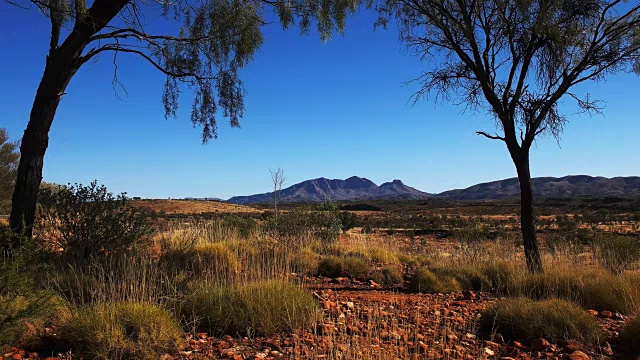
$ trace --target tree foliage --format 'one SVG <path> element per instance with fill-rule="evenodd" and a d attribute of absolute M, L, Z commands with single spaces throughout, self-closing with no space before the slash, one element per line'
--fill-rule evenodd
<path fill-rule="evenodd" d="M 11 142 L 5 129 L 0 128 L 0 214 L 5 214 L 8 210 L 15 183 L 17 171 L 20 155 L 18 151 L 18 146 L 16 142 Z"/>
<path fill-rule="evenodd" d="M 433 67 L 415 80 L 421 85 L 415 99 L 434 94 L 439 100 L 454 100 L 475 110 L 484 109 L 494 116 L 502 134 L 478 133 L 492 139 L 503 140 L 515 150 L 528 150 L 537 135 L 544 133 L 559 137 L 567 118 L 558 107 L 563 96 L 573 98 L 580 110 L 589 112 L 601 110 L 600 102 L 585 94 L 578 94 L 575 90 L 576 85 L 592 80 L 600 80 L 614 72 L 640 70 L 640 3 L 617 0 L 389 0 L 377 6 L 380 12 L 379 24 L 385 25 L 393 16 L 398 21 L 402 40 L 414 54 L 433 61 Z"/>
<path fill-rule="evenodd" d="M 262 27 L 277 17 L 283 29 L 297 24 L 303 33 L 310 32 L 314 23 L 322 40 L 327 40 L 335 30 L 343 31 L 347 15 L 356 9 L 359 0 L 333 0 L 323 1 L 301 0 L 235 0 L 179 1 L 157 0 L 152 1 L 130 0 L 96 0 L 89 6 L 85 0 L 33 0 L 11 3 L 28 9 L 37 8 L 51 20 L 51 37 L 48 61 L 54 61 L 60 50 L 79 49 L 82 54 L 68 64 L 76 69 L 101 55 L 112 56 L 114 67 L 113 86 L 121 86 L 117 72 L 119 55 L 135 55 L 148 62 L 166 76 L 161 100 L 167 117 L 176 117 L 179 97 L 186 87 L 194 94 L 190 119 L 194 126 L 201 126 L 203 143 L 217 136 L 217 118 L 220 114 L 229 119 L 231 126 L 238 127 L 244 111 L 244 89 L 238 71 L 249 63 L 263 42 Z M 148 19 L 163 18 L 151 22 L 155 29 L 176 29 L 176 31 L 150 32 Z"/>

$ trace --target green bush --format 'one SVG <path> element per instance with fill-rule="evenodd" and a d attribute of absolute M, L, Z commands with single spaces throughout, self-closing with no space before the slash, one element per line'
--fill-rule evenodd
<path fill-rule="evenodd" d="M 334 278 L 339 277 L 348 277 L 352 278 L 361 277 L 370 272 L 371 266 L 365 258 L 351 255 L 352 256 L 326 256 L 321 259 L 318 265 L 318 275 Z"/>
<path fill-rule="evenodd" d="M 234 215 L 229 215 L 224 218 L 224 224 L 237 231 L 238 235 L 243 238 L 248 238 L 254 233 L 259 230 L 259 226 L 258 222 L 254 219 L 250 217 L 246 216 Z"/>
<path fill-rule="evenodd" d="M 527 298 L 513 298 L 499 301 L 499 302 L 481 313 L 479 333 L 487 335 L 498 332 L 510 340 L 528 341 L 535 338 L 542 337 L 553 342 L 568 339 L 589 342 L 594 342 L 602 336 L 602 331 L 596 320 L 577 305 L 567 301 L 556 299 L 550 299 L 537 302 Z"/>
<path fill-rule="evenodd" d="M 72 258 L 75 263 L 94 257 L 128 250 L 144 242 L 152 230 L 151 226 L 147 221 L 145 213 L 128 205 L 125 193 L 114 197 L 112 193 L 108 192 L 105 186 L 99 186 L 95 180 L 88 187 L 79 184 L 62 187 L 56 190 L 44 189 L 40 193 L 39 198 L 40 210 L 37 227 L 37 233 L 46 248 L 50 248 L 55 251 L 62 249 L 64 255 L 68 258 Z"/>
<path fill-rule="evenodd" d="M 433 272 L 426 268 L 419 268 L 413 275 L 410 281 L 409 289 L 414 292 L 453 292 L 462 290 L 460 283 L 455 278 L 448 276 L 444 276 L 440 277 Z"/>
<path fill-rule="evenodd" d="M 287 212 L 283 212 L 277 217 L 271 217 L 266 224 L 266 228 L 277 235 L 282 240 L 293 240 L 298 241 L 311 235 L 310 237 L 319 239 L 323 244 L 327 245 L 335 243 L 342 227 L 338 213 L 337 208 L 334 203 L 324 203 L 316 206 L 298 207 Z"/>
<path fill-rule="evenodd" d="M 344 232 L 345 232 L 354 227 L 355 227 L 357 220 L 357 216 L 353 213 L 349 211 L 341 211 L 337 213 L 337 216 L 341 223 L 341 227 Z"/>
<path fill-rule="evenodd" d="M 369 279 L 374 281 L 379 284 L 387 286 L 391 286 L 403 283 L 403 275 L 401 271 L 396 267 L 386 267 L 382 269 L 375 271 L 369 275 Z"/>
<path fill-rule="evenodd" d="M 58 329 L 59 345 L 71 349 L 76 356 L 95 359 L 158 359 L 163 353 L 175 353 L 183 339 L 183 333 L 178 322 L 170 313 L 156 305 L 144 303 L 107 303 L 78 308 L 71 315 Z"/>
<path fill-rule="evenodd" d="M 619 342 L 625 350 L 630 352 L 635 355 L 640 356 L 640 316 L 637 316 L 632 320 L 627 323 L 622 331 L 619 336 Z"/>
<path fill-rule="evenodd" d="M 26 333 L 25 322 L 37 323 L 47 318 L 56 306 L 55 302 L 51 301 L 52 294 L 41 289 L 36 281 L 36 275 L 45 269 L 36 258 L 33 243 L 29 241 L 22 241 L 22 248 L 13 249 L 9 257 L 0 253 L 0 344 L 14 344 L 24 339 Z"/>
<path fill-rule="evenodd" d="M 264 281 L 254 283 L 225 286 L 214 286 L 207 284 L 198 284 L 191 294 L 187 296 L 180 308 L 181 315 L 195 324 L 195 330 L 207 332 L 213 335 L 269 335 L 309 327 L 316 321 L 318 314 L 318 308 L 314 299 L 300 287 L 283 281 Z"/>

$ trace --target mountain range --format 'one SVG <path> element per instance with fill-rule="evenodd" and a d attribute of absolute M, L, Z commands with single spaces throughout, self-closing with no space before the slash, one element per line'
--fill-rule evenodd
<path fill-rule="evenodd" d="M 440 198 L 454 200 L 494 200 L 519 197 L 519 184 L 517 178 L 513 178 L 479 184 L 463 189 L 450 190 L 437 194 L 427 193 L 406 185 L 401 180 L 395 180 L 378 185 L 366 178 L 353 176 L 344 180 L 320 178 L 304 181 L 281 190 L 280 197 L 280 202 L 321 202 L 326 200 L 339 201 L 374 200 L 420 200 L 430 198 Z M 550 198 L 585 196 L 599 197 L 608 196 L 640 196 L 640 177 L 619 177 L 609 178 L 584 175 L 574 175 L 557 178 L 553 177 L 541 177 L 533 179 L 535 197 Z M 246 196 L 238 196 L 230 198 L 228 202 L 238 204 L 245 204 L 268 203 L 272 201 L 273 192 Z"/>
<path fill-rule="evenodd" d="M 304 181 L 281 190 L 279 195 L 282 202 L 321 202 L 326 200 L 337 201 L 398 199 L 409 200 L 416 200 L 429 198 L 430 194 L 418 190 L 404 184 L 399 180 L 384 183 L 378 186 L 369 179 L 353 176 L 344 180 L 320 178 Z M 273 197 L 273 192 L 254 195 L 233 197 L 226 201 L 233 203 L 240 204 L 268 203 L 272 201 Z"/>
<path fill-rule="evenodd" d="M 573 175 L 558 178 L 554 177 L 543 177 L 533 178 L 534 196 L 541 198 L 563 198 L 583 196 L 599 197 L 610 196 L 640 196 L 640 177 L 619 177 L 609 178 L 584 175 Z M 434 196 L 454 200 L 493 200 L 519 197 L 520 191 L 518 178 L 511 178 L 502 180 L 478 184 L 464 189 L 449 190 Z"/>

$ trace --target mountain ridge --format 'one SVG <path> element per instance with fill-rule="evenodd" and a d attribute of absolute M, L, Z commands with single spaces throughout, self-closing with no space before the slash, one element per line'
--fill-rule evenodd
<path fill-rule="evenodd" d="M 560 197 L 596 196 L 640 196 L 640 177 L 636 176 L 618 177 L 609 178 L 600 176 L 580 175 L 570 175 L 561 177 L 541 177 L 533 178 L 534 196 L 541 198 Z M 451 190 L 432 195 L 435 197 L 456 200 L 497 200 L 518 197 L 520 193 L 518 178 L 505 179 L 477 184 L 466 188 Z"/>
<path fill-rule="evenodd" d="M 512 178 L 476 184 L 466 188 L 450 190 L 435 194 L 425 192 L 406 185 L 398 179 L 378 185 L 364 177 L 353 176 L 346 179 L 328 179 L 323 177 L 304 181 L 283 189 L 280 198 L 281 202 L 321 202 L 326 200 L 337 201 L 382 200 L 422 200 L 428 198 L 438 198 L 454 200 L 496 200 L 519 197 L 520 192 L 518 178 Z M 600 176 L 580 175 L 570 175 L 561 177 L 538 177 L 532 179 L 534 186 L 534 195 L 539 198 L 591 196 L 640 196 L 640 177 L 636 176 L 618 177 L 609 178 Z M 272 201 L 272 192 L 245 196 L 234 196 L 226 201 L 237 204 L 268 203 Z"/>
<path fill-rule="evenodd" d="M 379 186 L 367 178 L 352 176 L 346 179 L 328 179 L 323 177 L 304 181 L 293 185 L 281 190 L 280 201 L 285 202 L 319 202 L 327 200 L 336 201 L 377 200 L 398 200 L 402 199 L 409 200 L 427 199 L 431 195 L 406 185 L 399 180 L 384 183 Z M 259 194 L 244 196 L 235 196 L 227 200 L 227 202 L 238 204 L 270 203 L 273 198 L 273 191 Z"/>

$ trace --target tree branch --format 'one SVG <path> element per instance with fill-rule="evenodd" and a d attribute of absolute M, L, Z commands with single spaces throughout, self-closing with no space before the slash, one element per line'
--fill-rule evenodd
<path fill-rule="evenodd" d="M 505 138 L 500 136 L 496 134 L 495 135 L 491 135 L 483 131 L 476 131 L 476 134 L 481 135 L 493 140 L 497 140 L 506 141 Z"/>

